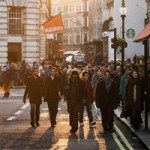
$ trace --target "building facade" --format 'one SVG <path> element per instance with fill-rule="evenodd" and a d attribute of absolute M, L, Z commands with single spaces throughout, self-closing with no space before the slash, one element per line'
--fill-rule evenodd
<path fill-rule="evenodd" d="M 36 0 L 6 0 L 1 0 L 0 3 L 0 64 L 4 64 L 6 61 L 15 62 L 20 62 L 24 60 L 29 63 L 33 63 L 35 61 L 39 61 L 41 57 L 45 57 L 44 54 L 45 48 L 43 47 L 42 51 L 43 51 L 41 55 L 41 45 L 45 45 L 44 40 L 42 41 L 40 34 L 40 25 L 41 23 L 40 18 L 43 18 L 42 13 L 44 14 L 45 12 L 39 13 L 41 12 L 40 10 L 42 1 Z M 44 18 L 43 22 L 46 19 Z"/>
<path fill-rule="evenodd" d="M 144 48 L 142 44 L 143 43 L 136 43 L 134 42 L 134 38 L 137 36 L 140 31 L 144 26 L 144 19 L 146 15 L 146 2 L 142 0 L 125 0 L 125 4 L 127 8 L 127 13 L 125 19 L 125 40 L 126 40 L 128 44 L 127 48 L 125 48 L 125 59 L 132 59 L 135 54 L 138 56 L 140 56 L 144 54 Z M 122 36 L 122 19 L 119 10 L 122 4 L 122 0 L 103 0 L 103 24 L 107 21 L 108 23 L 109 18 L 112 17 L 112 21 L 109 22 L 109 29 L 113 29 L 116 28 L 117 30 L 117 35 L 120 39 Z M 105 30 L 107 31 L 103 31 L 102 35 L 104 40 L 106 40 L 107 37 L 107 42 L 104 42 L 104 45 L 109 45 L 105 47 L 109 48 L 108 49 L 108 60 L 110 61 L 114 59 L 114 51 L 111 47 L 111 38 L 115 37 L 113 31 L 109 32 L 111 31 Z M 120 60 L 121 58 L 121 47 L 117 52 L 117 59 Z"/>
<path fill-rule="evenodd" d="M 88 0 L 51 0 L 52 7 L 52 11 L 51 12 L 52 16 L 56 15 L 60 13 L 62 14 L 63 22 L 64 26 L 63 39 L 63 48 L 65 51 L 68 50 L 82 50 L 83 52 L 84 46 L 84 42 L 85 44 L 88 40 L 89 39 L 88 26 L 89 19 L 88 14 Z"/>

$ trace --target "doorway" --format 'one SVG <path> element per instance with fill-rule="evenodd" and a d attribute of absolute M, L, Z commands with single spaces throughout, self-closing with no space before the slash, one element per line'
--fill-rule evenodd
<path fill-rule="evenodd" d="M 22 58 L 22 54 L 21 56 L 22 51 L 22 47 L 21 43 L 8 43 L 8 61 L 11 62 L 18 63 L 16 62 L 21 62 Z"/>

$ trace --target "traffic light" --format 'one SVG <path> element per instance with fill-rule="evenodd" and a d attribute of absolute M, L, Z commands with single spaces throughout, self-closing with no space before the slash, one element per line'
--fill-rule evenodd
<path fill-rule="evenodd" d="M 111 41 L 112 45 L 111 43 L 111 47 L 112 49 L 116 49 L 117 48 L 117 44 L 116 46 L 117 43 L 116 44 L 117 39 L 118 38 L 112 38 Z"/>

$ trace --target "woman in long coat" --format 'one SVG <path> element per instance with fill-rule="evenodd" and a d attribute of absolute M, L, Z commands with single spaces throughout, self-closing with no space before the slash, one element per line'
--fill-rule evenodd
<path fill-rule="evenodd" d="M 142 122 L 141 114 L 142 108 L 142 91 L 143 91 L 142 87 L 142 83 L 138 73 L 136 70 L 133 70 L 131 76 L 131 77 L 128 81 L 127 88 L 126 103 L 127 107 L 131 109 L 131 124 L 133 127 L 133 128 L 137 130 L 140 126 Z"/>

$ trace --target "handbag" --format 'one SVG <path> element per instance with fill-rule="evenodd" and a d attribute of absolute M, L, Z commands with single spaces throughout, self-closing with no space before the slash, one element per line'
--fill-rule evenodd
<path fill-rule="evenodd" d="M 122 109 L 122 111 L 120 115 L 120 118 L 126 118 L 131 116 L 131 109 L 127 107 L 124 106 Z"/>

